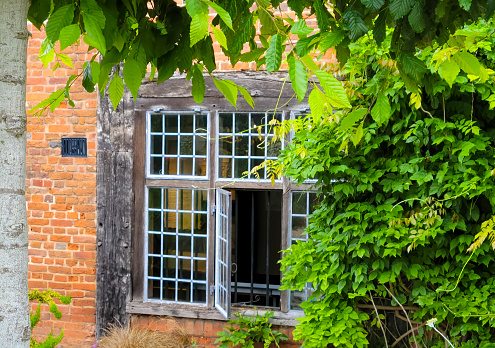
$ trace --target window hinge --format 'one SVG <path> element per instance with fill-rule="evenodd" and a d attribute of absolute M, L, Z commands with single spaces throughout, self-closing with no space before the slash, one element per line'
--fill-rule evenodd
<path fill-rule="evenodd" d="M 311 110 L 309 106 L 304 106 L 300 108 L 300 112 L 303 113 L 309 113 Z"/>
<path fill-rule="evenodd" d="M 213 295 L 215 291 L 215 286 L 210 286 L 209 291 L 211 296 L 212 295 Z"/>
<path fill-rule="evenodd" d="M 215 215 L 216 211 L 216 205 L 212 205 L 211 208 L 211 215 Z"/>
<path fill-rule="evenodd" d="M 160 106 L 156 106 L 158 107 L 155 107 L 153 111 L 155 112 L 159 112 L 164 110 L 164 107 Z"/>
<path fill-rule="evenodd" d="M 201 112 L 201 108 L 196 106 L 191 108 L 193 109 L 192 110 L 197 113 L 200 113 Z"/>

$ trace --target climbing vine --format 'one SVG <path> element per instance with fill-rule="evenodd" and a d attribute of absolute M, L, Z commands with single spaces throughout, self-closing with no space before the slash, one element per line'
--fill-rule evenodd
<path fill-rule="evenodd" d="M 373 347 L 390 345 L 408 347 L 413 340 L 426 347 L 446 347 L 446 338 L 457 347 L 491 347 L 495 342 L 495 254 L 490 244 L 494 241 L 495 169 L 495 82 L 493 69 L 495 41 L 492 22 L 481 22 L 455 32 L 444 46 L 434 45 L 417 51 L 418 69 L 410 72 L 423 82 L 421 90 L 410 87 L 385 44 L 377 47 L 370 33 L 350 46 L 350 57 L 344 68 L 328 67 L 329 72 L 346 76 L 344 84 L 352 106 L 351 110 L 336 111 L 327 116 L 306 117 L 281 157 L 284 174 L 301 183 L 308 179 L 316 179 L 321 202 L 313 214 L 307 232 L 310 240 L 297 243 L 287 250 L 281 262 L 285 271 L 284 288 L 300 289 L 310 282 L 315 290 L 309 301 L 302 304 L 305 314 L 294 332 L 295 339 L 305 339 L 304 347 L 321 347 L 331 344 L 337 347 Z M 464 52 L 470 52 L 481 64 L 466 65 Z M 491 243 L 482 243 L 488 237 Z"/>

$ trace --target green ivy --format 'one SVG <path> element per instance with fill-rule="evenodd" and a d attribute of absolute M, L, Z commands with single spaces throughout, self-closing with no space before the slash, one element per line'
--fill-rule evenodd
<path fill-rule="evenodd" d="M 428 347 L 445 347 L 446 341 L 424 324 L 435 317 L 436 325 L 457 348 L 492 347 L 495 343 L 495 254 L 489 243 L 472 244 L 482 227 L 493 235 L 495 199 L 495 110 L 495 72 L 487 67 L 495 66 L 493 22 L 481 22 L 456 31 L 445 45 L 435 45 L 404 57 L 397 64 L 386 44 L 378 47 L 369 34 L 350 46 L 350 58 L 340 74 L 346 75 L 345 88 L 353 106 L 353 111 L 337 111 L 322 117 L 323 108 L 314 103 L 317 116 L 309 115 L 299 126 L 291 145 L 284 150 L 281 159 L 286 174 L 299 183 L 314 178 L 322 201 L 313 214 L 308 229 L 309 241 L 297 243 L 286 251 L 282 262 L 284 289 L 299 289 L 311 282 L 315 291 L 308 301 L 302 304 L 305 314 L 294 332 L 294 339 L 304 339 L 304 347 L 321 347 L 331 344 L 337 347 L 367 347 L 373 337 L 380 336 L 391 344 L 395 341 L 389 334 L 383 335 L 378 326 L 391 327 L 388 321 L 397 320 L 403 322 L 401 334 L 411 329 L 400 306 L 407 307 L 407 317 L 421 326 L 417 340 Z M 413 14 L 414 2 L 390 1 L 390 10 L 396 19 L 406 18 L 420 26 Z M 421 90 L 403 76 L 413 76 L 423 82 Z M 367 7 L 378 6 L 379 1 L 362 1 Z M 390 33 L 385 39 L 390 44 Z"/>

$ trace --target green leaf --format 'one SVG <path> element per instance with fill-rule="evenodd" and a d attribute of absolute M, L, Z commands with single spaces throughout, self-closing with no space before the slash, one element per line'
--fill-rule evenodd
<path fill-rule="evenodd" d="M 391 0 L 389 7 L 390 12 L 394 20 L 397 20 L 405 16 L 412 8 L 415 2 L 414 0 Z"/>
<path fill-rule="evenodd" d="M 208 16 L 204 14 L 196 14 L 192 19 L 190 27 L 190 47 L 191 47 L 198 42 L 203 39 L 208 35 L 208 29 L 209 25 Z"/>
<path fill-rule="evenodd" d="M 365 116 L 367 112 L 367 108 L 360 108 L 349 113 L 342 118 L 340 122 L 339 128 L 339 132 L 344 132 L 351 128 L 356 122 L 360 120 Z"/>
<path fill-rule="evenodd" d="M 338 284 L 338 290 L 336 290 L 340 293 L 345 286 L 346 285 L 346 281 L 345 280 L 341 280 Z"/>
<path fill-rule="evenodd" d="M 385 40 L 386 36 L 386 14 L 382 13 L 380 13 L 380 14 L 376 20 L 375 25 L 373 29 L 373 36 L 379 47 L 384 40 Z"/>
<path fill-rule="evenodd" d="M 124 92 L 124 84 L 122 80 L 118 74 L 114 74 L 114 76 L 111 82 L 110 82 L 108 91 L 110 100 L 111 100 L 114 110 L 115 110 L 122 99 Z"/>
<path fill-rule="evenodd" d="M 206 3 L 200 0 L 190 0 L 186 1 L 186 8 L 187 12 L 191 18 L 198 14 L 208 14 L 208 7 Z"/>
<path fill-rule="evenodd" d="M 204 98 L 205 90 L 205 83 L 203 75 L 202 68 L 196 64 L 194 64 L 192 70 L 192 85 L 191 89 L 192 95 L 195 101 L 195 102 L 199 104 L 203 102 Z"/>
<path fill-rule="evenodd" d="M 219 29 L 215 27 L 212 27 L 213 31 L 213 33 L 217 42 L 226 50 L 228 50 L 227 41 L 227 40 L 224 33 Z"/>
<path fill-rule="evenodd" d="M 248 104 L 249 104 L 253 109 L 255 104 L 253 99 L 247 90 L 247 89 L 241 86 L 237 85 L 237 87 L 239 91 L 242 95 Z"/>
<path fill-rule="evenodd" d="M 405 72 L 399 65 L 398 67 L 398 71 L 399 69 L 400 76 L 406 87 L 411 93 L 419 93 L 419 90 L 417 81 L 412 78 L 407 74 Z"/>
<path fill-rule="evenodd" d="M 50 17 L 46 25 L 46 32 L 47 36 L 52 42 L 56 42 L 59 38 L 60 32 L 63 28 L 71 24 L 74 17 L 74 12 L 75 8 L 73 4 L 69 4 L 61 7 L 54 12 Z"/>
<path fill-rule="evenodd" d="M 344 13 L 343 17 L 349 28 L 350 32 L 350 39 L 354 40 L 366 33 L 368 31 L 368 27 L 364 21 L 362 17 L 362 13 L 355 10 L 350 7 Z"/>
<path fill-rule="evenodd" d="M 72 68 L 74 68 L 74 67 L 71 60 L 67 55 L 60 53 L 58 54 L 57 55 L 58 59 L 60 59 L 62 63 Z"/>
<path fill-rule="evenodd" d="M 440 64 L 439 69 L 439 73 L 442 78 L 448 83 L 451 88 L 456 78 L 460 72 L 460 69 L 453 59 L 450 60 L 446 60 Z"/>
<path fill-rule="evenodd" d="M 258 60 L 258 59 L 266 50 L 265 48 L 261 47 L 242 54 L 241 53 L 240 60 L 242 62 L 249 62 Z"/>
<path fill-rule="evenodd" d="M 137 97 L 137 93 L 142 81 L 142 77 L 140 65 L 133 59 L 129 58 L 124 62 L 123 74 L 125 85 L 129 88 L 135 100 Z"/>
<path fill-rule="evenodd" d="M 213 2 L 207 0 L 203 0 L 203 2 L 209 5 L 219 16 L 222 20 L 227 26 L 229 28 L 234 31 L 233 27 L 232 20 L 228 12 L 225 10 L 219 5 Z"/>
<path fill-rule="evenodd" d="M 400 60 L 399 62 L 405 73 L 412 77 L 417 81 L 421 80 L 426 70 L 426 64 L 416 56 L 409 52 L 402 52 L 400 56 Z"/>
<path fill-rule="evenodd" d="M 86 91 L 90 93 L 94 91 L 94 85 L 92 73 L 91 65 L 89 62 L 85 62 L 83 66 L 83 77 L 82 84 Z"/>
<path fill-rule="evenodd" d="M 423 10 L 422 6 L 420 2 L 416 2 L 408 16 L 408 19 L 409 23 L 415 32 L 420 33 L 424 30 L 426 24 L 425 23 L 423 16 Z"/>
<path fill-rule="evenodd" d="M 80 0 L 80 6 L 83 13 L 85 15 L 89 14 L 90 15 L 98 22 L 99 26 L 103 29 L 105 26 L 106 18 L 104 13 L 95 0 Z"/>
<path fill-rule="evenodd" d="M 283 49 L 282 42 L 283 42 L 283 38 L 281 34 L 276 34 L 271 37 L 269 46 L 266 52 L 266 68 L 268 72 L 278 71 L 281 65 Z"/>
<path fill-rule="evenodd" d="M 302 18 L 302 13 L 304 9 L 304 5 L 302 1 L 300 0 L 288 0 L 287 3 L 290 8 L 297 14 L 299 18 Z"/>
<path fill-rule="evenodd" d="M 485 20 L 488 20 L 494 15 L 495 11 L 495 0 L 488 0 L 486 4 L 486 8 L 485 17 L 484 15 Z"/>
<path fill-rule="evenodd" d="M 350 104 L 344 88 L 342 85 L 343 84 L 330 74 L 324 71 L 319 70 L 314 73 L 318 78 L 321 86 L 327 97 L 332 106 L 336 108 L 349 108 L 352 106 Z"/>
<path fill-rule="evenodd" d="M 306 56 L 300 57 L 300 59 L 309 70 L 314 72 L 318 70 L 319 70 L 319 68 L 314 61 L 312 56 L 308 55 L 304 55 Z"/>
<path fill-rule="evenodd" d="M 328 19 L 329 15 L 328 12 L 325 7 L 323 0 L 314 0 L 313 3 L 313 8 L 315 12 L 317 20 L 318 27 L 320 31 L 324 31 L 327 29 L 328 25 Z"/>
<path fill-rule="evenodd" d="M 229 80 L 219 80 L 215 78 L 214 77 L 214 82 L 217 88 L 227 99 L 237 110 L 236 102 L 237 103 L 238 90 L 236 84 Z"/>
<path fill-rule="evenodd" d="M 326 105 L 326 97 L 324 93 L 318 88 L 314 88 L 311 92 L 308 98 L 308 102 L 311 110 L 311 114 L 315 123 L 318 123 L 325 114 L 327 106 Z"/>
<path fill-rule="evenodd" d="M 87 37 L 89 37 L 93 46 L 104 56 L 106 52 L 106 45 L 104 36 L 97 17 L 93 16 L 90 14 L 84 14 L 83 19 L 85 28 L 87 33 Z"/>
<path fill-rule="evenodd" d="M 307 90 L 308 78 L 308 74 L 306 69 L 303 63 L 299 60 L 294 57 L 294 55 L 290 55 L 288 59 L 289 69 L 289 76 L 292 83 L 292 87 L 298 98 L 300 103 L 304 98 Z"/>
<path fill-rule="evenodd" d="M 457 51 L 452 57 L 458 65 L 465 73 L 477 76 L 481 75 L 481 65 L 477 58 L 473 54 L 463 51 Z"/>
<path fill-rule="evenodd" d="M 68 47 L 74 44 L 79 38 L 81 34 L 81 32 L 78 24 L 72 24 L 63 28 L 60 32 L 59 38 L 60 44 L 60 50 L 62 51 Z"/>
<path fill-rule="evenodd" d="M 42 43 L 40 49 L 39 53 L 39 57 L 45 68 L 46 68 L 49 63 L 52 62 L 55 56 L 54 48 L 53 47 L 53 43 L 47 38 L 45 38 Z"/>
<path fill-rule="evenodd" d="M 351 136 L 351 139 L 355 147 L 356 146 L 357 146 L 361 140 L 363 136 L 363 123 L 360 123 L 358 127 L 355 131 Z M 362 248 L 363 253 L 364 255 L 364 251 Z M 363 255 L 359 256 L 362 257 L 362 256 Z"/>
<path fill-rule="evenodd" d="M 472 0 L 459 0 L 459 4 L 465 11 L 469 11 L 471 6 Z"/>
<path fill-rule="evenodd" d="M 312 33 L 314 29 L 308 27 L 305 21 L 303 19 L 298 21 L 292 26 L 291 31 L 291 33 L 300 36 L 306 36 Z"/>
<path fill-rule="evenodd" d="M 375 12 L 379 11 L 383 6 L 385 2 L 384 0 L 361 0 L 361 1 L 370 11 Z"/>
<path fill-rule="evenodd" d="M 337 28 L 332 32 L 326 33 L 326 34 L 320 42 L 318 47 L 320 51 L 325 52 L 330 48 L 335 47 L 344 39 L 345 34 L 342 30 Z"/>
<path fill-rule="evenodd" d="M 61 89 L 51 93 L 51 94 L 49 98 L 50 102 L 49 106 L 52 113 L 57 107 L 58 107 L 65 98 L 65 93 L 64 95 L 65 89 Z"/>
<path fill-rule="evenodd" d="M 392 113 L 390 104 L 387 96 L 382 92 L 380 92 L 377 97 L 377 99 L 371 111 L 371 115 L 374 120 L 379 126 L 386 122 L 390 117 Z"/>

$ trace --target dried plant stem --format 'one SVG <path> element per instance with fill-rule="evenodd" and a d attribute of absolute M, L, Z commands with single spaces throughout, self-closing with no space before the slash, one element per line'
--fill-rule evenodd
<path fill-rule="evenodd" d="M 371 293 L 371 291 L 367 291 L 369 292 L 370 299 L 373 305 L 377 318 L 378 321 L 381 329 L 383 333 L 386 347 L 388 348 L 388 344 L 386 335 L 385 331 L 383 327 L 383 325 L 379 316 L 379 314 L 374 302 L 373 297 Z"/>

